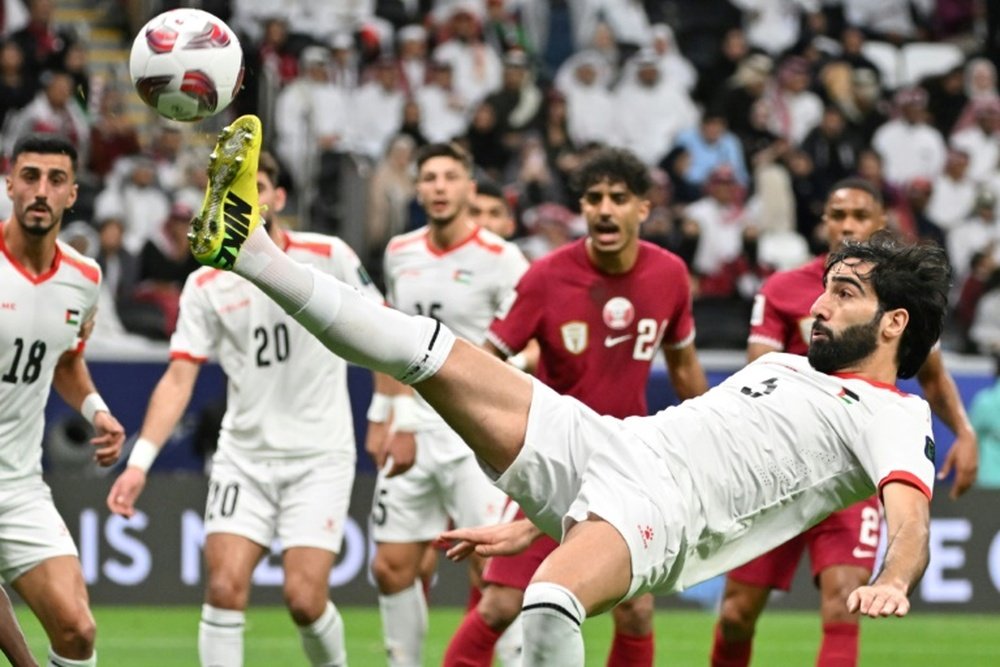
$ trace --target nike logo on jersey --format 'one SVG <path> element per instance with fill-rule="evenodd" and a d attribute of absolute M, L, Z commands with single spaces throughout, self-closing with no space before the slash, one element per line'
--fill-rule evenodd
<path fill-rule="evenodd" d="M 633 338 L 633 334 L 628 334 L 614 337 L 610 336 L 606 336 L 604 343 L 606 348 L 611 348 L 616 346 Z"/>
<path fill-rule="evenodd" d="M 874 558 L 876 555 L 875 550 L 863 549 L 860 547 L 855 547 L 852 552 L 852 557 L 859 559 L 863 559 Z"/>

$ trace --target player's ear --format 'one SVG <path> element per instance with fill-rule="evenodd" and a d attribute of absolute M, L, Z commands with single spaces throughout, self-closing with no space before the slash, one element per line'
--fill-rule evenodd
<path fill-rule="evenodd" d="M 908 311 L 902 308 L 897 308 L 883 313 L 882 320 L 882 332 L 885 337 L 892 339 L 901 337 L 909 321 L 909 315 Z"/>

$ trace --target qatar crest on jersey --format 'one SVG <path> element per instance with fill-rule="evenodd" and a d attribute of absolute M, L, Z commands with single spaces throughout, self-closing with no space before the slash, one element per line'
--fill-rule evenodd
<path fill-rule="evenodd" d="M 589 331 L 587 323 L 580 321 L 571 321 L 563 324 L 560 328 L 560 330 L 564 346 L 568 352 L 577 355 L 582 353 L 588 347 Z"/>
<path fill-rule="evenodd" d="M 610 328 L 616 330 L 621 330 L 626 328 L 633 322 L 635 311 L 633 304 L 625 297 L 618 296 L 610 299 L 605 305 L 603 309 L 602 315 L 604 323 Z"/>

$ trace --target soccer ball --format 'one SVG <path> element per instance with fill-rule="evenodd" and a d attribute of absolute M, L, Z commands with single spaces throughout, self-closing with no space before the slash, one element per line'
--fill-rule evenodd
<path fill-rule="evenodd" d="M 196 9 L 183 8 L 168 11 L 155 16 L 140 30 L 131 47 L 129 66 L 133 84 L 143 101 L 164 117 L 181 121 L 196 121 L 215 114 L 226 108 L 239 90 L 243 75 L 243 53 L 236 35 L 224 22 L 208 12 Z"/>

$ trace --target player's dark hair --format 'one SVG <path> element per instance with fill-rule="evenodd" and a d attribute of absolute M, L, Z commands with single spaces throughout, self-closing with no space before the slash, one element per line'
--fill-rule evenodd
<path fill-rule="evenodd" d="M 482 177 L 476 179 L 476 190 L 478 194 L 502 200 L 506 203 L 502 189 L 496 182 L 488 178 Z"/>
<path fill-rule="evenodd" d="M 259 156 L 258 166 L 258 170 L 265 173 L 273 186 L 277 187 L 279 183 L 279 179 L 281 175 L 280 165 L 271 153 L 267 151 L 262 151 Z"/>
<path fill-rule="evenodd" d="M 872 198 L 880 207 L 884 208 L 884 199 L 881 190 L 869 180 L 859 177 L 848 177 L 838 181 L 829 189 L 829 196 L 839 190 L 844 189 L 859 190 L 868 193 Z"/>
<path fill-rule="evenodd" d="M 640 197 L 645 197 L 651 187 L 651 181 L 647 166 L 630 151 L 619 148 L 601 148 L 592 154 L 575 172 L 572 179 L 573 189 L 580 195 L 594 185 L 602 182 L 615 183 L 624 183 L 630 192 Z"/>
<path fill-rule="evenodd" d="M 469 174 L 473 174 L 473 161 L 471 155 L 463 147 L 456 143 L 452 142 L 446 143 L 437 143 L 425 145 L 418 150 L 416 156 L 416 163 L 418 171 L 422 168 L 423 164 L 429 160 L 436 157 L 447 157 L 460 162 Z"/>
<path fill-rule="evenodd" d="M 15 162 L 20 154 L 25 153 L 50 154 L 62 154 L 69 157 L 73 171 L 77 171 L 77 150 L 67 138 L 61 135 L 52 133 L 30 133 L 20 137 L 16 142 L 10 157 L 11 163 Z"/>
<path fill-rule="evenodd" d="M 930 243 L 907 245 L 900 243 L 891 232 L 881 229 L 864 242 L 846 241 L 839 250 L 830 254 L 826 263 L 825 271 L 846 260 L 858 260 L 872 265 L 871 271 L 861 276 L 873 286 L 881 310 L 885 311 L 901 308 L 909 313 L 909 321 L 901 337 L 897 353 L 898 373 L 899 378 L 908 378 L 915 375 L 924 362 L 932 347 L 941 337 L 944 316 L 947 309 L 951 272 L 945 252 L 940 246 Z"/>

